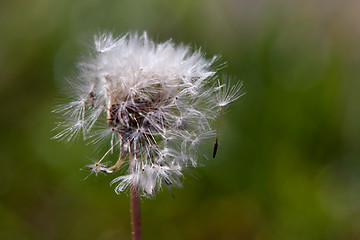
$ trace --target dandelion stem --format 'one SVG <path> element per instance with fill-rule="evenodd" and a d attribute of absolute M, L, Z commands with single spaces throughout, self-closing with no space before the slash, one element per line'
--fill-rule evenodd
<path fill-rule="evenodd" d="M 142 236 L 141 217 L 140 200 L 139 196 L 139 192 L 137 186 L 131 185 L 130 188 L 130 204 L 131 220 L 132 236 L 132 240 L 142 240 Z M 134 170 L 135 164 L 133 163 L 135 155 L 131 152 L 130 151 L 129 158 L 129 162 L 130 168 L 129 166 L 130 175 Z"/>

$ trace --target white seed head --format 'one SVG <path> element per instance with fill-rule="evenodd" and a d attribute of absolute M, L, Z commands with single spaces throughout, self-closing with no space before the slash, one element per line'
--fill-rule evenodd
<path fill-rule="evenodd" d="M 63 121 L 58 124 L 56 128 L 62 130 L 52 138 L 70 140 L 81 134 L 95 143 L 110 141 L 110 147 L 103 157 L 96 163 L 88 166 L 94 172 L 112 173 L 127 165 L 126 173 L 114 179 L 111 183 L 118 184 L 114 190 L 118 193 L 124 191 L 131 185 L 138 188 L 141 194 L 148 196 L 152 195 L 163 186 L 181 186 L 181 180 L 184 168 L 197 165 L 196 153 L 200 142 L 212 136 L 215 132 L 212 127 L 212 122 L 217 116 L 219 109 L 238 99 L 240 95 L 241 82 L 231 86 L 229 82 L 221 83 L 216 69 L 213 65 L 219 60 L 216 56 L 211 60 L 206 59 L 201 51 L 191 51 L 190 46 L 176 45 L 171 41 L 156 43 L 148 38 L 147 34 L 128 34 L 121 37 L 114 38 L 111 32 L 95 36 L 94 54 L 78 64 L 79 74 L 75 79 L 69 81 L 73 94 L 68 102 L 57 107 L 55 111 L 63 116 Z M 109 154 L 115 152 L 119 152 L 119 159 L 114 166 L 108 168 L 100 162 Z M 128 160 L 131 155 L 130 164 L 121 165 Z"/>

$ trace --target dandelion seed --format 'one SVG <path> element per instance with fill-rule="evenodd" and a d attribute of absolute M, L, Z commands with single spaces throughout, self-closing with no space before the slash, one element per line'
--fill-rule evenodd
<path fill-rule="evenodd" d="M 137 188 L 143 196 L 152 196 L 163 187 L 182 186 L 181 181 L 184 169 L 190 166 L 197 166 L 197 154 L 199 145 L 203 140 L 216 135 L 216 143 L 213 154 L 214 158 L 218 148 L 218 137 L 220 120 L 224 107 L 242 96 L 240 89 L 242 85 L 239 81 L 233 85 L 228 81 L 221 81 L 222 76 L 218 76 L 216 66 L 222 67 L 217 57 L 208 60 L 200 50 L 192 52 L 189 46 L 175 44 L 171 41 L 156 43 L 148 38 L 147 34 L 128 34 L 121 37 L 114 37 L 110 32 L 95 36 L 94 53 L 88 58 L 78 64 L 80 75 L 69 83 L 74 93 L 69 103 L 57 107 L 56 112 L 62 115 L 64 121 L 58 125 L 56 129 L 63 129 L 53 137 L 71 140 L 81 133 L 95 144 L 100 143 L 108 139 L 110 147 L 98 161 L 88 166 L 93 173 L 114 173 L 123 167 L 125 174 L 115 178 L 110 184 L 117 184 L 114 190 L 118 193 L 125 191 L 131 186 Z M 109 168 L 101 162 L 118 151 L 118 161 Z M 211 127 L 220 109 L 219 121 L 216 131 Z"/>

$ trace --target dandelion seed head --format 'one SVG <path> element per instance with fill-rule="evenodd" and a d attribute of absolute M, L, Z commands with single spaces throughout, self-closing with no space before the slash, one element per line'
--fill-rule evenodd
<path fill-rule="evenodd" d="M 70 140 L 81 134 L 95 144 L 110 141 L 110 148 L 99 161 L 88 166 L 93 173 L 115 173 L 126 162 L 130 161 L 123 175 L 116 177 L 110 184 L 116 184 L 115 191 L 120 194 L 131 186 L 137 187 L 143 196 L 152 196 L 163 187 L 182 186 L 181 181 L 184 169 L 190 166 L 197 166 L 197 152 L 202 141 L 214 136 L 213 121 L 217 116 L 218 108 L 223 107 L 236 100 L 241 96 L 240 90 L 241 86 L 240 81 L 231 86 L 230 82 L 222 81 L 218 75 L 219 57 L 207 59 L 204 53 L 199 50 L 193 51 L 189 46 L 174 44 L 171 40 L 161 43 L 155 43 L 145 34 L 127 34 L 117 38 L 110 33 L 96 34 L 94 41 L 93 54 L 78 64 L 79 75 L 68 82 L 73 90 L 68 102 L 57 107 L 55 112 L 62 116 L 63 120 L 55 129 L 63 129 L 53 137 Z M 118 160 L 111 168 L 100 162 L 109 155 L 118 153 Z"/>

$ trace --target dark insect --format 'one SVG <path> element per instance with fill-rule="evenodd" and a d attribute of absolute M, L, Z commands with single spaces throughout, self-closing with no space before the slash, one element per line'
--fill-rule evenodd
<path fill-rule="evenodd" d="M 217 151 L 218 147 L 218 138 L 216 138 L 216 141 L 214 145 L 213 154 L 213 158 L 217 157 L 216 156 Z"/>
<path fill-rule="evenodd" d="M 219 133 L 221 118 L 223 110 L 223 108 L 224 107 L 220 106 L 220 110 L 219 114 L 218 125 L 216 133 L 216 140 L 214 145 L 213 154 L 213 158 L 217 157 L 216 156 L 217 151 L 218 147 L 218 141 Z"/>

